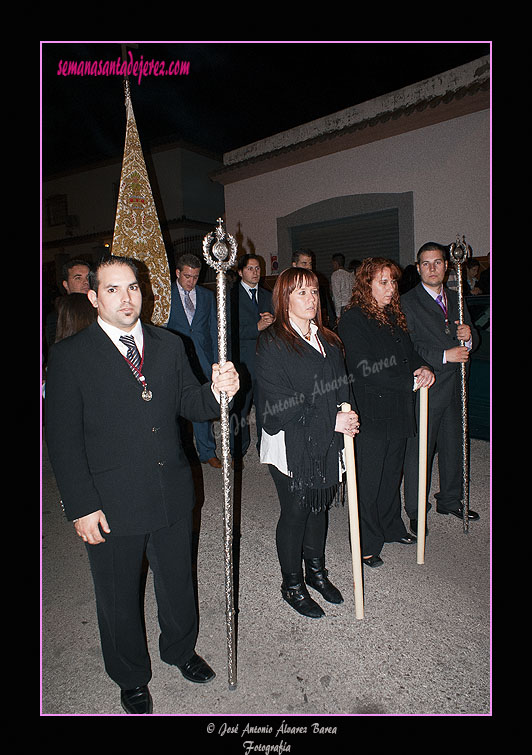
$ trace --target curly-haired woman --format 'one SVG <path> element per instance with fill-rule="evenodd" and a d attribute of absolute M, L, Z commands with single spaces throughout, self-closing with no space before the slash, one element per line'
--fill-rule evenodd
<path fill-rule="evenodd" d="M 433 385 L 434 377 L 432 370 L 415 351 L 407 330 L 406 319 L 400 307 L 398 284 L 401 270 L 393 261 L 382 258 L 366 258 L 356 272 L 351 302 L 338 323 L 338 333 L 344 345 L 347 368 L 350 375 L 361 426 L 356 442 L 357 477 L 359 500 L 361 545 L 364 564 L 373 567 L 382 565 L 381 550 L 385 542 L 414 543 L 417 538 L 407 532 L 401 516 L 400 486 L 407 438 L 415 435 L 414 378 L 418 387 Z"/>

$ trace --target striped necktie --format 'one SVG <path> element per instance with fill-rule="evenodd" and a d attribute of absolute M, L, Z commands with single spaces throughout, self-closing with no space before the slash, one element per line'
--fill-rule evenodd
<path fill-rule="evenodd" d="M 127 356 L 126 358 L 137 368 L 139 367 L 141 360 L 140 354 L 138 350 L 133 336 L 125 335 L 124 336 L 120 336 L 119 340 L 123 343 L 128 347 Z"/>
<path fill-rule="evenodd" d="M 193 303 L 190 297 L 189 291 L 185 290 L 184 293 L 185 296 L 184 301 L 184 306 L 187 317 L 189 324 L 191 324 L 193 318 L 195 313 L 195 308 Z"/>

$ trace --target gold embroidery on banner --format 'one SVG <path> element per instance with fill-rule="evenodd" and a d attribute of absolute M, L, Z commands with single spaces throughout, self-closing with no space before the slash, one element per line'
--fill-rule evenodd
<path fill-rule="evenodd" d="M 170 312 L 171 284 L 167 257 L 138 133 L 130 96 L 128 82 L 126 80 L 126 100 L 127 120 L 125 145 L 112 247 L 112 254 L 118 256 L 129 256 L 140 262 L 139 273 L 143 297 L 142 319 L 149 320 L 156 325 L 164 325 L 168 320 Z"/>

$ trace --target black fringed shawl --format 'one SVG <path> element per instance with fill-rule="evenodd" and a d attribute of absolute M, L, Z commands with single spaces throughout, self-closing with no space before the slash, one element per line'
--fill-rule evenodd
<path fill-rule="evenodd" d="M 273 435 L 284 429 L 287 464 L 291 480 L 291 489 L 296 492 L 300 504 L 315 511 L 320 511 L 343 498 L 343 486 L 339 484 L 339 455 L 343 447 L 343 435 L 334 430 L 339 405 L 345 401 L 350 402 L 349 385 L 342 354 L 339 348 L 319 338 L 326 357 L 301 338 L 301 354 L 278 338 L 271 327 L 261 333 L 257 343 L 256 366 L 257 393 L 256 406 L 263 427 L 268 434 Z"/>

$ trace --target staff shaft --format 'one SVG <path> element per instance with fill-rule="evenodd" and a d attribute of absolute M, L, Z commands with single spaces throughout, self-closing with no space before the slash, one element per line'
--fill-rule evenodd
<path fill-rule="evenodd" d="M 232 554 L 233 544 L 233 515 L 231 495 L 230 468 L 230 439 L 229 416 L 229 400 L 226 392 L 221 391 L 220 396 L 220 417 L 222 468 L 224 499 L 224 560 L 227 644 L 228 660 L 228 683 L 230 689 L 236 689 L 236 649 L 235 626 L 233 564 Z M 217 273 L 216 283 L 218 330 L 218 364 L 223 365 L 227 360 L 226 293 L 225 273 L 221 271 Z"/>
<path fill-rule="evenodd" d="M 463 499 L 462 503 L 463 513 L 463 529 L 464 533 L 468 533 L 469 527 L 469 452 L 468 429 L 467 390 L 467 379 L 466 364 L 462 362 L 460 365 L 461 391 L 462 441 L 463 486 Z M 464 309 L 462 279 L 462 262 L 457 263 L 457 278 L 459 306 L 459 323 L 463 325 L 464 319 Z M 463 346 L 465 342 L 460 339 L 460 345 Z"/>
<path fill-rule="evenodd" d="M 357 484 L 355 466 L 354 440 L 351 436 L 344 434 L 344 442 L 348 498 L 349 520 L 354 585 L 355 615 L 357 619 L 364 619 L 364 604 L 362 574 L 362 566 L 360 540 Z M 342 412 L 351 412 L 351 404 L 343 403 L 341 408 Z"/>
<path fill-rule="evenodd" d="M 419 438 L 418 485 L 417 540 L 417 564 L 424 564 L 425 560 L 426 509 L 427 489 L 427 448 L 428 426 L 428 387 L 424 386 L 419 389 L 419 415 L 418 434 Z"/>

